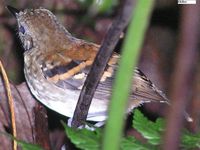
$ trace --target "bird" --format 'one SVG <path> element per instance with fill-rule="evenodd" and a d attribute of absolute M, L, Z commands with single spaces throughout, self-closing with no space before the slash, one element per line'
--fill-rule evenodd
<path fill-rule="evenodd" d="M 31 92 L 35 97 L 39 101 L 47 107 L 67 117 L 72 118 L 82 87 L 97 53 L 100 47 L 100 46 L 94 43 L 79 39 L 71 35 L 71 33 L 60 23 L 55 15 L 50 11 L 44 8 L 18 10 L 11 6 L 7 6 L 8 10 L 14 15 L 17 21 L 18 30 L 18 34 L 24 49 L 24 72 L 26 81 Z M 118 66 L 118 62 L 120 58 L 120 54 L 114 53 L 113 54 L 108 63 L 96 90 L 88 112 L 87 119 L 89 121 L 101 122 L 107 120 L 107 111 L 112 90 L 113 83 Z M 126 113 L 130 113 L 135 108 L 145 103 L 154 102 L 160 102 L 169 104 L 169 100 L 164 93 L 157 88 L 144 74 L 144 73 L 137 68 L 134 71 L 133 82 Z"/>

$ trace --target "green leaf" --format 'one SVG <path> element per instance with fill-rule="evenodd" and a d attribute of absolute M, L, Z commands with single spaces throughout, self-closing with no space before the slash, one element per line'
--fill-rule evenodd
<path fill-rule="evenodd" d="M 34 144 L 23 142 L 25 141 L 16 140 L 18 144 L 22 147 L 22 150 L 44 150 L 39 146 Z"/>
<path fill-rule="evenodd" d="M 184 131 L 181 138 L 181 145 L 182 149 L 193 149 L 200 148 L 200 133 L 195 134 L 193 133 L 187 132 L 189 131 Z"/>
<path fill-rule="evenodd" d="M 155 147 L 153 147 L 150 145 L 142 143 L 134 137 L 126 137 L 128 138 L 123 138 L 120 146 L 121 148 L 121 150 L 133 150 L 134 147 L 134 150 L 144 150 L 155 149 Z"/>
<path fill-rule="evenodd" d="M 99 150 L 100 148 L 101 129 L 96 129 L 95 131 L 91 131 L 87 129 L 74 129 L 69 127 L 63 122 L 61 122 L 63 125 L 65 129 L 65 132 L 70 139 L 72 143 L 74 143 L 76 146 L 77 147 L 81 149 L 88 150 Z"/>
<path fill-rule="evenodd" d="M 143 137 L 144 137 L 149 141 L 147 142 L 153 145 L 159 145 L 161 142 L 161 134 L 164 129 L 164 120 L 162 119 L 157 119 L 156 122 L 153 122 L 149 120 L 145 117 L 144 116 L 139 110 L 135 110 L 134 113 L 133 127 L 143 135 Z"/>
<path fill-rule="evenodd" d="M 161 136 L 164 130 L 165 126 L 165 124 L 164 119 L 158 118 L 155 123 L 147 119 L 140 111 L 136 109 L 134 113 L 133 127 L 138 131 L 139 131 L 142 136 L 147 139 L 148 142 L 143 143 L 134 137 L 123 137 L 120 143 L 120 149 L 123 150 L 147 150 L 152 149 L 150 150 L 155 150 L 160 148 L 161 140 Z M 66 126 L 66 125 L 63 121 L 62 123 L 63 125 L 66 133 L 71 140 L 78 148 L 86 150 L 99 150 L 101 147 L 100 143 L 101 141 L 102 133 L 102 129 L 98 129 L 98 128 L 94 131 L 86 130 L 88 129 L 81 129 L 76 130 L 72 128 Z M 183 149 L 189 150 L 190 149 L 195 149 L 200 148 L 200 133 L 196 134 L 190 133 L 190 132 L 186 130 L 182 132 L 180 148 Z M 23 150 L 42 150 L 40 149 L 35 149 L 29 144 L 20 141 L 19 145 L 24 145 Z M 113 144 L 111 140 L 109 144 Z"/>
<path fill-rule="evenodd" d="M 99 10 L 101 12 L 105 12 L 111 9 L 113 7 L 111 6 L 117 5 L 118 1 L 119 0 L 101 0 L 101 3 L 98 4 Z M 98 1 L 96 0 L 96 4 Z"/>
<path fill-rule="evenodd" d="M 122 53 L 119 64 L 119 68 L 116 73 L 115 80 L 113 84 L 113 90 L 110 103 L 108 114 L 108 118 L 104 133 L 103 143 L 102 150 L 118 150 L 122 135 L 124 124 L 124 112 L 126 112 L 126 108 L 128 101 L 129 95 L 131 91 L 133 75 L 133 70 L 135 67 L 139 58 L 140 50 L 141 49 L 145 34 L 153 8 L 154 0 L 138 0 L 135 7 L 131 13 L 133 18 L 130 23 L 128 28 L 124 43 L 123 44 Z M 112 144 L 109 143 L 112 141 Z"/>

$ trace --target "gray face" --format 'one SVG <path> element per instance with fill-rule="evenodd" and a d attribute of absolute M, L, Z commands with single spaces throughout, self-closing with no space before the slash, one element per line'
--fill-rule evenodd
<path fill-rule="evenodd" d="M 37 45 L 39 45 L 39 43 L 45 43 L 50 39 L 47 37 L 50 37 L 52 33 L 53 30 L 53 33 L 56 29 L 55 26 L 55 22 L 53 18 L 54 16 L 51 12 L 45 9 L 34 9 L 36 10 L 31 9 L 27 9 L 18 13 L 16 16 L 18 24 L 18 33 L 21 40 L 23 44 L 25 51 L 30 50 Z"/>
<path fill-rule="evenodd" d="M 18 23 L 18 34 L 20 38 L 20 40 L 21 40 L 25 51 L 30 50 L 33 48 L 33 40 L 31 36 L 32 35 L 27 32 L 29 30 L 27 30 L 25 25 L 20 25 L 22 24 Z"/>
<path fill-rule="evenodd" d="M 8 6 L 8 8 L 15 17 L 17 19 L 18 27 L 18 34 L 25 50 L 26 51 L 28 51 L 34 48 L 38 49 L 38 46 L 42 51 L 46 51 L 46 49 L 51 49 L 51 47 L 59 47 L 59 45 L 63 45 L 63 43 L 66 43 L 66 38 L 72 35 L 60 24 L 55 15 L 54 15 L 48 10 L 43 8 L 35 9 L 26 9 L 23 11 L 19 11 L 12 7 Z"/>
<path fill-rule="evenodd" d="M 21 40 L 25 50 L 29 50 L 33 47 L 33 43 L 31 35 L 27 33 L 29 32 L 26 31 L 28 31 L 27 26 L 25 23 L 24 25 L 20 22 L 23 20 L 20 20 L 21 16 L 25 15 L 24 14 L 24 12 L 21 12 L 15 8 L 11 7 L 12 6 L 7 6 L 8 10 L 14 15 L 17 20 L 18 24 L 18 34 Z"/>

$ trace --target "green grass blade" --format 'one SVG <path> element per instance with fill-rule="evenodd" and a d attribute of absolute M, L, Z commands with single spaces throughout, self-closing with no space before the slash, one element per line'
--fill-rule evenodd
<path fill-rule="evenodd" d="M 116 80 L 114 84 L 113 93 L 110 107 L 109 116 L 106 127 L 105 128 L 105 133 L 103 141 L 103 149 L 106 150 L 115 150 L 119 149 L 119 145 L 121 138 L 123 128 L 124 124 L 124 114 L 126 107 L 129 95 L 132 82 L 133 70 L 137 63 L 138 58 L 139 56 L 139 52 L 141 48 L 144 37 L 145 32 L 149 22 L 149 20 L 153 6 L 154 0 L 138 0 L 134 11 L 133 12 L 133 18 L 128 29 L 127 35 L 123 46 L 122 56 L 120 62 L 120 67 L 116 75 Z"/>

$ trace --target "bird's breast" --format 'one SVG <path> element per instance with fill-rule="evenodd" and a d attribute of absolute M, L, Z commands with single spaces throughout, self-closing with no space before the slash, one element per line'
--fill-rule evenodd
<path fill-rule="evenodd" d="M 55 83 L 49 82 L 44 76 L 42 71 L 41 66 L 40 60 L 38 60 L 34 57 L 25 56 L 24 59 L 25 62 L 24 67 L 24 71 L 26 80 L 29 88 L 31 92 L 36 98 L 38 100 L 46 106 L 51 109 L 59 113 L 68 117 L 72 117 L 80 94 L 80 89 L 76 90 L 68 89 L 64 89 L 55 85 Z M 97 121 L 102 121 L 106 119 L 107 102 L 103 101 L 99 101 L 98 99 L 93 99 L 90 109 L 89 108 L 88 120 Z"/>

